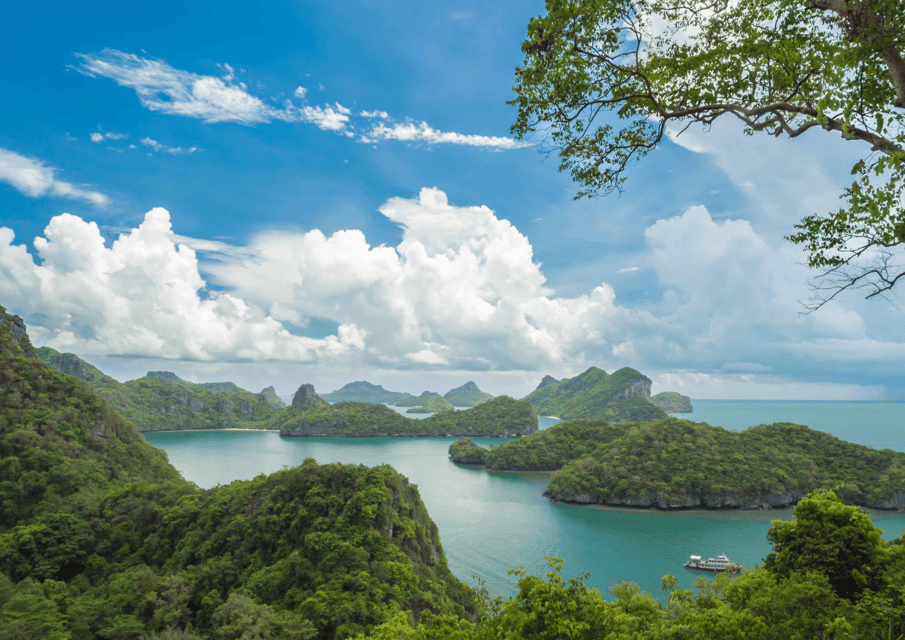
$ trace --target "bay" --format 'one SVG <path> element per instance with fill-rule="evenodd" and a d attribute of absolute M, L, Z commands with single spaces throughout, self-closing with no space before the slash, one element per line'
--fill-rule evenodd
<path fill-rule="evenodd" d="M 451 570 L 466 583 L 475 584 L 474 575 L 485 581 L 492 594 L 511 595 L 516 591 L 516 578 L 507 572 L 520 566 L 530 573 L 542 575 L 548 570 L 544 556 L 563 557 L 567 577 L 590 574 L 586 583 L 603 591 L 620 581 L 632 581 L 659 598 L 662 575 L 674 574 L 682 586 L 691 587 L 699 574 L 682 567 L 689 554 L 712 555 L 723 554 L 751 568 L 771 551 L 766 535 L 771 519 L 789 519 L 792 510 L 760 512 L 723 511 L 717 512 L 696 511 L 668 512 L 600 508 L 552 503 L 542 496 L 549 474 L 489 472 L 453 464 L 447 457 L 451 438 L 282 438 L 275 432 L 231 431 L 146 432 L 147 441 L 167 452 L 172 464 L 190 481 L 207 488 L 301 464 L 308 457 L 322 463 L 339 462 L 369 465 L 389 464 L 415 483 L 439 531 Z M 694 401 L 695 413 L 679 416 L 737 430 L 765 422 L 787 421 L 805 424 L 859 444 L 902 451 L 904 403 L 837 403 L 722 401 Z M 897 513 L 870 512 L 888 540 L 905 534 L 905 517 Z M 484 447 L 503 443 L 505 439 L 479 438 L 474 440 Z M 557 423 L 557 419 L 541 418 L 541 429 Z"/>

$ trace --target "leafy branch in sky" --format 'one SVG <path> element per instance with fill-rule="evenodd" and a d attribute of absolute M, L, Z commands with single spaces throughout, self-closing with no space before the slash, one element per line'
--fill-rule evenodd
<path fill-rule="evenodd" d="M 901 53 L 905 39 L 905 0 L 547 0 L 547 14 L 530 20 L 523 65 L 516 69 L 517 119 L 511 130 L 519 139 L 542 133 L 578 186 L 576 199 L 621 190 L 629 163 L 646 155 L 668 135 L 678 135 L 693 123 L 708 127 L 725 115 L 741 120 L 746 132 L 793 138 L 814 131 L 837 132 L 843 139 L 862 143 L 865 156 L 852 167 L 854 182 L 842 194 L 843 205 L 838 211 L 804 217 L 789 239 L 805 248 L 809 266 L 822 270 L 815 282 L 815 309 L 848 288 L 866 288 L 868 298 L 885 293 L 905 276 L 905 262 L 898 260 L 898 249 L 905 241 L 905 215 L 902 202 L 905 174 L 905 65 Z"/>

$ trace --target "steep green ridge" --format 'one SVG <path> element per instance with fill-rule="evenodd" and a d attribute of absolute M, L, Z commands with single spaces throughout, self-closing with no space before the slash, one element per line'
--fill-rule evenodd
<path fill-rule="evenodd" d="M 59 371 L 76 376 L 88 384 L 122 416 L 137 426 L 140 431 L 240 428 L 265 429 L 280 410 L 262 395 L 244 391 L 212 391 L 203 384 L 197 385 L 183 380 L 171 372 L 151 372 L 145 377 L 122 384 L 73 354 L 62 354 L 48 347 L 42 347 L 36 351 L 40 360 Z M 205 383 L 219 389 L 235 387 L 232 383 Z"/>
<path fill-rule="evenodd" d="M 454 411 L 455 409 L 453 405 L 440 395 L 434 394 L 423 406 L 410 408 L 405 413 L 437 413 L 445 411 Z"/>
<path fill-rule="evenodd" d="M 753 427 L 739 433 L 675 418 L 650 423 L 630 425 L 623 435 L 596 446 L 592 452 L 568 462 L 550 480 L 547 495 L 557 500 L 586 503 L 665 508 L 766 508 L 794 504 L 806 494 L 818 488 L 840 486 L 840 495 L 849 503 L 882 509 L 905 508 L 905 454 L 888 450 L 878 451 L 840 440 L 833 436 L 798 425 L 783 423 Z"/>
<path fill-rule="evenodd" d="M 26 335 L 14 337 L 12 319 L 0 306 L 0 499 L 0 530 L 31 519 L 37 515 L 54 512 L 66 506 L 75 509 L 97 505 L 97 491 L 140 481 L 158 483 L 180 480 L 179 473 L 169 465 L 164 453 L 149 446 L 133 427 L 118 415 L 86 385 L 73 377 L 58 373 L 27 354 L 35 353 Z"/>
<path fill-rule="evenodd" d="M 479 389 L 477 385 L 472 380 L 463 385 L 451 390 L 442 396 L 454 406 L 459 407 L 473 407 L 492 398 L 492 395 Z"/>
<path fill-rule="evenodd" d="M 445 411 L 421 420 L 410 419 L 383 405 L 351 402 L 342 402 L 331 405 L 316 405 L 308 407 L 290 407 L 283 411 L 272 423 L 282 436 L 326 437 L 433 437 L 453 435 L 511 437 L 533 433 L 537 430 L 537 418 L 529 404 L 505 396 L 501 396 L 471 409 L 456 411 Z"/>
<path fill-rule="evenodd" d="M 610 375 L 595 366 L 575 377 L 557 381 L 547 376 L 535 390 L 523 399 L 531 404 L 540 415 L 557 416 L 564 419 L 581 418 L 601 418 L 613 422 L 626 421 L 630 422 L 647 421 L 665 418 L 668 414 L 650 401 L 651 380 L 634 369 L 625 367 Z"/>
<path fill-rule="evenodd" d="M 347 638 L 393 619 L 393 615 L 473 617 L 476 595 L 449 572 L 437 532 L 414 486 L 388 466 L 320 465 L 310 459 L 299 467 L 205 491 L 181 479 L 160 451 L 151 447 L 84 382 L 57 372 L 29 356 L 28 337 L 16 336 L 10 318 L 0 309 L 0 576 L 0 638 L 66 640 L 163 638 Z"/>
<path fill-rule="evenodd" d="M 662 392 L 652 396 L 651 401 L 668 413 L 688 413 L 693 412 L 693 408 L 690 397 L 674 392 Z"/>

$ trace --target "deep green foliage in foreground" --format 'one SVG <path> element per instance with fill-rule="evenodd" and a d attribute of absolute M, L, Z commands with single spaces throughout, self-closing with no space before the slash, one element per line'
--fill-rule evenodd
<path fill-rule="evenodd" d="M 698 495 L 706 506 L 721 506 L 719 502 L 733 495 L 749 498 L 771 494 L 804 494 L 817 488 L 841 485 L 840 494 L 847 502 L 885 508 L 900 507 L 890 497 L 900 494 L 905 483 L 905 454 L 887 450 L 879 451 L 840 440 L 834 436 L 799 425 L 783 423 L 753 427 L 742 432 L 730 432 L 721 428 L 674 418 L 656 422 L 631 425 L 623 435 L 566 464 L 551 479 L 549 490 L 553 495 L 568 496 L 590 494 L 603 503 L 622 497 L 659 496 L 672 500 Z M 516 445 L 527 449 L 530 439 Z"/>
<path fill-rule="evenodd" d="M 770 540 L 782 539 L 770 562 L 734 577 L 724 574 L 714 579 L 699 578 L 694 589 L 679 589 L 674 576 L 663 576 L 663 590 L 669 594 L 665 606 L 630 583 L 620 583 L 609 590 L 613 598 L 605 601 L 597 590 L 586 587 L 583 578 L 563 579 L 561 559 L 549 558 L 551 568 L 545 579 L 517 570 L 519 592 L 510 600 L 488 600 L 481 620 L 475 623 L 446 616 L 424 616 L 416 623 L 402 612 L 356 640 L 521 640 L 665 640 L 702 638 L 724 640 L 853 640 L 867 638 L 899 638 L 905 630 L 905 548 L 900 541 L 887 544 L 862 510 L 844 504 L 831 492 L 818 492 L 801 500 L 792 522 L 774 521 Z M 835 545 L 837 551 L 851 549 L 851 555 L 840 553 L 828 556 L 821 550 Z M 871 576 L 871 581 L 861 580 L 860 575 Z"/>
<path fill-rule="evenodd" d="M 317 406 L 302 409 L 292 408 L 285 409 L 273 422 L 274 427 L 280 430 L 281 435 L 292 436 L 374 437 L 401 436 L 438 436 L 455 435 L 478 436 L 501 436 L 534 433 L 537 429 L 537 418 L 529 404 L 504 396 L 500 396 L 471 409 L 458 411 L 445 411 L 421 420 L 410 419 L 383 405 L 352 402 L 341 402 L 333 405 Z"/>
<path fill-rule="evenodd" d="M 22 345 L 12 337 L 4 309 L 0 306 L 0 531 L 41 514 L 54 512 L 66 505 L 73 509 L 97 507 L 99 491 L 120 487 L 136 481 L 163 483 L 179 480 L 179 474 L 168 463 L 164 453 L 147 445 L 139 434 L 88 387 L 74 378 L 56 372 L 24 354 L 32 348 L 25 335 Z"/>
<path fill-rule="evenodd" d="M 625 421 L 634 422 L 655 420 L 667 417 L 666 412 L 651 402 L 649 396 L 651 381 L 636 370 L 627 367 L 610 374 L 596 367 L 592 367 L 576 377 L 557 381 L 546 378 L 537 389 L 523 399 L 531 404 L 540 415 L 557 416 L 564 419 L 583 418 L 601 418 L 613 422 Z"/>
<path fill-rule="evenodd" d="M 205 491 L 183 481 L 167 462 L 83 383 L 53 371 L 29 357 L 28 339 L 14 340 L 4 314 L 0 316 L 0 448 L 4 469 L 0 482 L 4 521 L 0 525 L 0 639 L 225 640 L 344 638 L 391 640 L 679 639 L 700 638 L 767 640 L 893 638 L 905 633 L 905 546 L 886 542 L 861 509 L 844 505 L 832 491 L 819 491 L 800 501 L 793 522 L 774 522 L 768 536 L 775 548 L 765 564 L 738 576 L 699 581 L 695 591 L 677 589 L 674 577 L 663 577 L 668 599 L 665 607 L 630 583 L 614 585 L 610 602 L 579 579 L 563 580 L 561 560 L 553 559 L 546 579 L 517 572 L 519 591 L 511 600 L 479 598 L 450 574 L 434 527 L 414 487 L 389 466 L 319 465 L 311 459 L 299 467 Z"/>
<path fill-rule="evenodd" d="M 48 347 L 42 347 L 37 350 L 38 358 L 44 363 L 77 376 L 91 386 L 115 411 L 134 424 L 141 431 L 236 428 L 266 429 L 280 410 L 271 397 L 246 391 L 216 391 L 178 379 L 172 381 L 149 376 L 123 383 L 103 374 L 100 370 L 72 354 L 62 354 Z M 206 383 L 215 389 L 235 387 L 230 383 Z"/>
<path fill-rule="evenodd" d="M 690 397 L 681 394 L 676 392 L 667 392 L 657 393 L 650 398 L 653 403 L 669 413 L 689 413 L 693 411 L 693 408 Z"/>
<path fill-rule="evenodd" d="M 449 573 L 436 529 L 414 486 L 388 466 L 320 465 L 310 459 L 299 467 L 205 491 L 183 480 L 161 452 L 151 447 L 90 388 L 74 377 L 61 374 L 27 356 L 30 344 L 13 339 L 4 311 L 0 309 L 0 574 L 0 639 L 137 639 L 152 633 L 154 638 L 345 638 L 391 619 L 394 610 L 404 610 L 415 619 L 423 612 L 469 618 L 475 614 L 474 592 Z"/>

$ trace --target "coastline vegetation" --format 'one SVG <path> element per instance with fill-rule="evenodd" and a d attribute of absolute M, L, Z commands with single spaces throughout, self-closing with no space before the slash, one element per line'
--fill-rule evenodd
<path fill-rule="evenodd" d="M 792 522 L 774 521 L 767 535 L 774 549 L 762 564 L 738 575 L 699 580 L 694 589 L 678 589 L 675 577 L 664 576 L 665 604 L 628 582 L 612 586 L 608 600 L 578 578 L 564 579 L 562 561 L 553 557 L 545 578 L 516 569 L 519 593 L 507 600 L 464 585 L 449 571 L 438 532 L 414 486 L 389 466 L 321 465 L 310 459 L 297 467 L 203 491 L 187 481 L 89 386 L 36 361 L 27 336 L 14 334 L 9 318 L 0 307 L 0 594 L 0 638 L 48 640 L 236 640 L 245 639 L 366 640 L 637 639 L 662 640 L 699 637 L 746 640 L 893 638 L 905 633 L 905 545 L 901 539 L 887 543 L 862 509 L 844 503 L 834 490 L 816 489 L 799 502 Z M 672 419 L 645 425 L 608 425 L 601 421 L 578 421 L 549 429 L 544 438 L 507 443 L 508 453 L 536 454 L 536 442 L 546 442 L 556 451 L 543 465 L 567 458 L 568 443 L 597 438 L 596 451 L 619 448 L 618 457 L 675 447 L 691 453 L 698 444 L 725 445 L 715 428 Z M 887 464 L 890 453 L 862 449 L 850 460 L 849 444 L 795 425 L 768 425 L 728 437 L 766 440 L 776 446 L 798 447 L 837 472 L 886 471 L 890 482 L 901 482 Z"/>
<path fill-rule="evenodd" d="M 646 423 L 612 425 L 602 421 L 581 420 L 564 422 L 519 440 L 505 443 L 486 452 L 485 467 L 500 470 L 556 470 L 548 486 L 547 495 L 557 500 L 632 506 L 655 506 L 661 508 L 735 508 L 794 504 L 802 496 L 818 488 L 838 487 L 838 495 L 848 503 L 883 509 L 905 508 L 905 453 L 859 446 L 804 426 L 787 423 L 761 425 L 738 432 L 675 418 Z"/>

